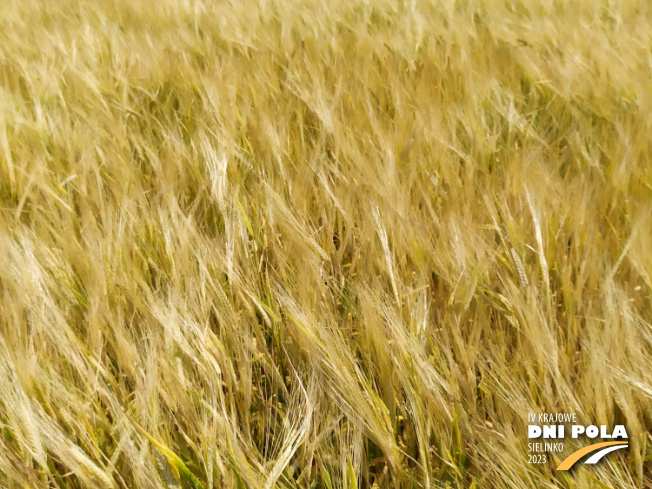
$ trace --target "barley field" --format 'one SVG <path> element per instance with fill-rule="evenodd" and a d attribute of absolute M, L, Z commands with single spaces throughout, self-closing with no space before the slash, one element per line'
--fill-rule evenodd
<path fill-rule="evenodd" d="M 0 0 L 0 488 L 350 489 L 355 488 L 652 488 L 652 3 L 642 0 Z M 564 439 L 564 453 L 548 453 L 546 463 L 529 463 L 529 442 L 527 434 L 528 413 L 575 413 L 581 425 L 626 426 L 629 446 L 595 464 L 555 470 L 565 456 L 594 440 Z"/>

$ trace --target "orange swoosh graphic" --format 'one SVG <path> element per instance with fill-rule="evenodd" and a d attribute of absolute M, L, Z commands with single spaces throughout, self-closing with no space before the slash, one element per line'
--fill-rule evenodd
<path fill-rule="evenodd" d="M 567 470 L 571 468 L 577 461 L 585 455 L 601 448 L 616 445 L 627 445 L 626 441 L 606 442 L 590 445 L 579 450 L 575 452 L 570 455 L 558 466 L 556 470 Z"/>

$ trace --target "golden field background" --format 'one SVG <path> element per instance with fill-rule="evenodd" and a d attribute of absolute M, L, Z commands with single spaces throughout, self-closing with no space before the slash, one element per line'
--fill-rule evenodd
<path fill-rule="evenodd" d="M 643 0 L 327 1 L 7 0 L 0 2 L 0 488 L 320 488 L 651 488 L 652 480 L 652 4 Z M 547 464 L 528 464 L 527 413 L 576 412 L 582 424 L 625 424 L 631 443 L 596 466 L 554 471 L 563 457 L 549 455 Z M 566 440 L 564 456 L 584 444 Z"/>

